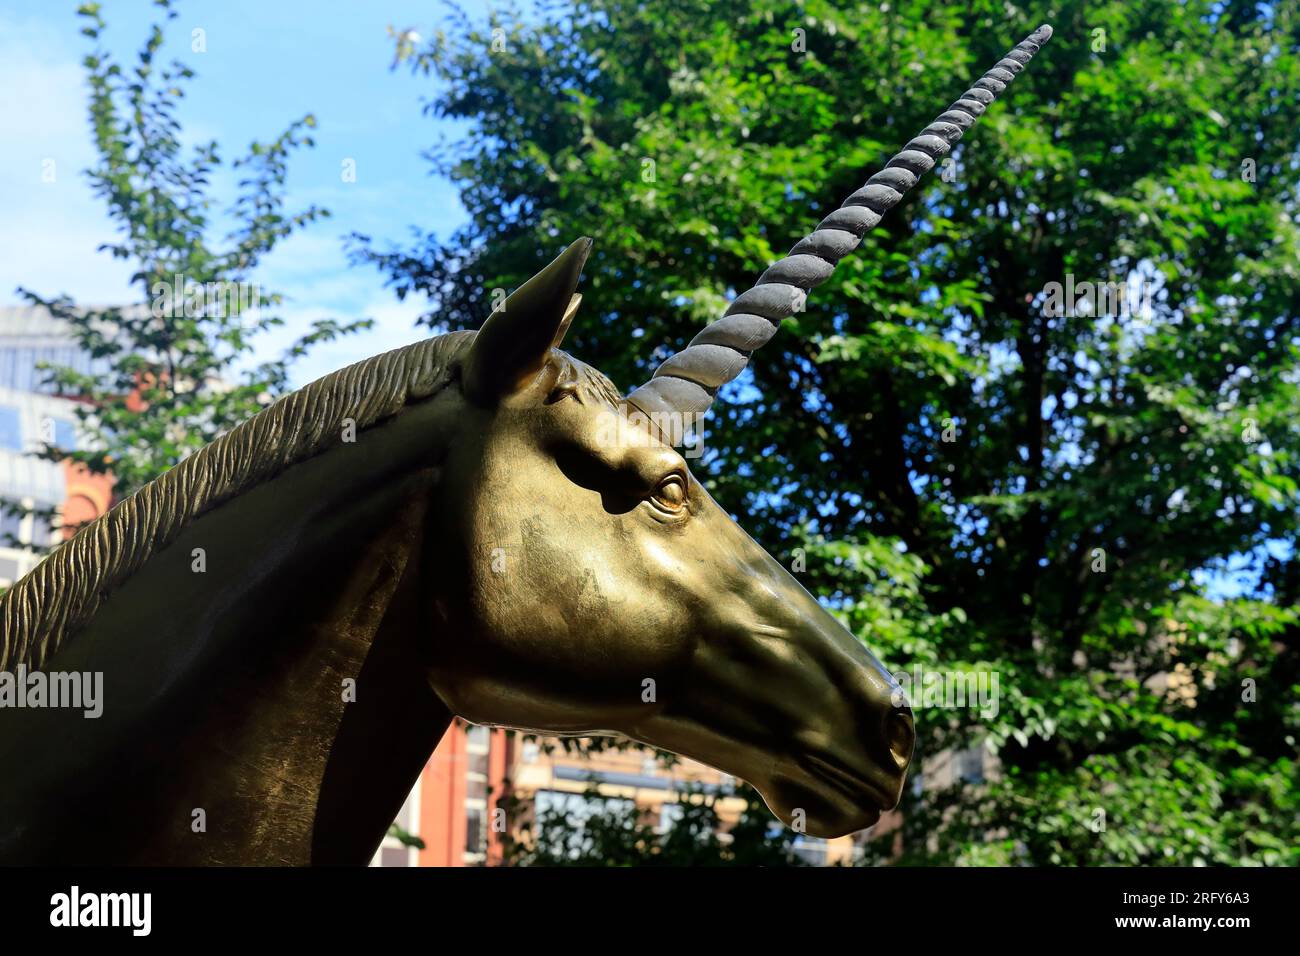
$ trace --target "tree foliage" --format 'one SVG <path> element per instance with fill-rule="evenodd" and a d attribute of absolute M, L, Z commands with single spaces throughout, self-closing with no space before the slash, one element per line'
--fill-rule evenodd
<path fill-rule="evenodd" d="M 1300 170 L 1300 14 L 1293 3 L 1092 0 L 1059 5 L 1053 40 L 957 148 L 949 176 L 932 176 L 902 203 L 722 394 L 698 470 L 717 499 L 786 564 L 803 548 L 803 577 L 892 668 L 997 672 L 1002 693 L 996 716 L 959 708 L 918 709 L 920 785 L 905 797 L 902 862 L 1074 864 L 1299 863 L 1297 602 L 1298 300 L 1297 174 Z M 435 82 L 429 112 L 466 123 L 465 135 L 430 152 L 437 169 L 458 183 L 470 223 L 450 237 L 419 235 L 408 248 L 381 248 L 357 236 L 355 255 L 380 269 L 398 291 L 431 294 L 430 324 L 472 328 L 487 315 L 493 290 L 514 288 L 574 237 L 593 234 L 582 312 L 565 345 L 630 389 L 697 331 L 1035 25 L 1031 12 L 999 0 L 858 2 L 763 0 L 586 0 L 544 4 L 533 20 L 510 8 L 480 24 L 463 15 L 405 59 Z M 1132 284 L 1140 306 L 1129 313 L 1051 296 L 1071 281 Z M 987 780 L 927 780 L 936 754 L 974 748 L 990 755 Z"/>
<path fill-rule="evenodd" d="M 167 0 L 156 0 L 164 21 L 152 26 L 131 67 L 118 63 L 103 41 L 106 24 L 97 2 L 81 5 L 82 31 L 96 46 L 83 60 L 89 89 L 89 118 L 98 163 L 86 172 L 96 195 L 104 201 L 118 235 L 99 249 L 132 264 L 138 301 L 110 307 L 80 307 L 67 296 L 47 296 L 22 288 L 20 294 L 70 325 L 75 342 L 96 361 L 92 368 L 47 367 L 47 377 L 58 393 L 80 400 L 77 412 L 82 439 L 77 449 L 61 448 L 50 438 L 40 454 L 49 461 L 72 460 L 97 473 L 112 473 L 117 495 L 126 496 L 259 410 L 288 388 L 291 363 L 318 344 L 370 325 L 368 321 L 319 320 L 279 358 L 251 364 L 256 338 L 284 321 L 272 313 L 283 299 L 252 280 L 259 263 L 283 238 L 329 215 L 322 208 L 286 209 L 285 188 L 289 158 L 296 149 L 313 146 L 314 117 L 306 115 L 269 142 L 253 142 L 246 153 L 225 168 L 215 140 L 185 150 L 177 110 L 193 71 L 179 61 L 161 62 L 165 23 L 177 15 Z M 213 181 L 228 168 L 237 176 L 237 193 L 226 209 L 219 208 Z"/>

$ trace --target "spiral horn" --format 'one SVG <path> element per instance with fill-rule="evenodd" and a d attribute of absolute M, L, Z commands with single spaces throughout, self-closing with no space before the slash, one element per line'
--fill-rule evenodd
<path fill-rule="evenodd" d="M 761 276 L 755 286 L 736 297 L 721 318 L 704 328 L 688 345 L 661 364 L 650 381 L 629 393 L 625 400 L 657 421 L 666 414 L 696 416 L 708 410 L 719 387 L 740 375 L 753 352 L 773 336 L 782 319 L 802 309 L 809 289 L 828 279 L 839 260 L 857 247 L 866 232 L 877 225 L 883 216 L 960 139 L 1052 35 L 1052 28 L 1044 24 L 1013 48 L 865 184 Z"/>

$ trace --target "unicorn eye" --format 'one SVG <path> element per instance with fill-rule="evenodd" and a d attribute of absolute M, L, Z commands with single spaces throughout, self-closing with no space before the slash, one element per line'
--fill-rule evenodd
<path fill-rule="evenodd" d="M 687 495 L 686 485 L 682 476 L 678 474 L 672 474 L 661 480 L 648 500 L 658 509 L 670 515 L 678 515 L 686 509 Z"/>
<path fill-rule="evenodd" d="M 569 398 L 580 401 L 578 394 L 578 384 L 576 380 L 558 383 L 548 395 L 544 402 L 545 405 L 551 405 Z"/>

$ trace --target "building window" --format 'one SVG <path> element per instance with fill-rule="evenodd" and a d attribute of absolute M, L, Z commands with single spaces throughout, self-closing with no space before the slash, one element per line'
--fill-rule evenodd
<path fill-rule="evenodd" d="M 72 452 L 77 450 L 76 428 L 74 423 L 66 419 L 54 418 L 53 423 L 53 445 L 63 451 Z"/>
<path fill-rule="evenodd" d="M 0 406 L 0 448 L 18 451 L 23 451 L 23 443 L 20 410 L 12 406 Z"/>
<path fill-rule="evenodd" d="M 466 819 L 465 863 L 478 864 L 486 862 L 487 837 L 487 808 L 489 757 L 491 735 L 490 728 L 470 725 L 466 729 L 466 748 L 467 762 L 465 807 Z"/>
<path fill-rule="evenodd" d="M 22 541 L 21 528 L 22 530 L 23 517 L 4 508 L 0 513 L 0 547 L 9 548 L 20 547 L 27 542 Z"/>
<path fill-rule="evenodd" d="M 38 548 L 46 548 L 53 544 L 55 539 L 55 530 L 52 524 L 38 516 L 34 515 L 32 527 L 31 542 L 32 546 Z"/>
<path fill-rule="evenodd" d="M 486 845 L 486 807 L 470 806 L 467 800 L 467 824 L 466 851 L 467 857 L 476 860 L 485 855 Z"/>

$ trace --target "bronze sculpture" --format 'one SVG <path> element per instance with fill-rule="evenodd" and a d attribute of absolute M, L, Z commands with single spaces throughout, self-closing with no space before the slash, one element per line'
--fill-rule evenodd
<path fill-rule="evenodd" d="M 0 710 L 0 860 L 4 862 L 359 863 L 368 860 L 454 713 L 473 721 L 560 734 L 617 733 L 709 763 L 756 785 L 778 818 L 828 837 L 868 827 L 899 798 L 915 735 L 889 672 L 705 494 L 672 444 L 672 416 L 698 415 L 834 265 L 962 135 L 1051 34 L 1043 26 L 1010 53 L 692 342 L 626 399 L 598 372 L 558 350 L 581 298 L 574 293 L 592 241 L 582 238 L 507 299 L 478 332 L 453 332 L 359 362 L 293 393 L 195 455 L 83 530 L 0 599 L 0 670 L 103 674 L 102 715 L 55 708 Z"/>

